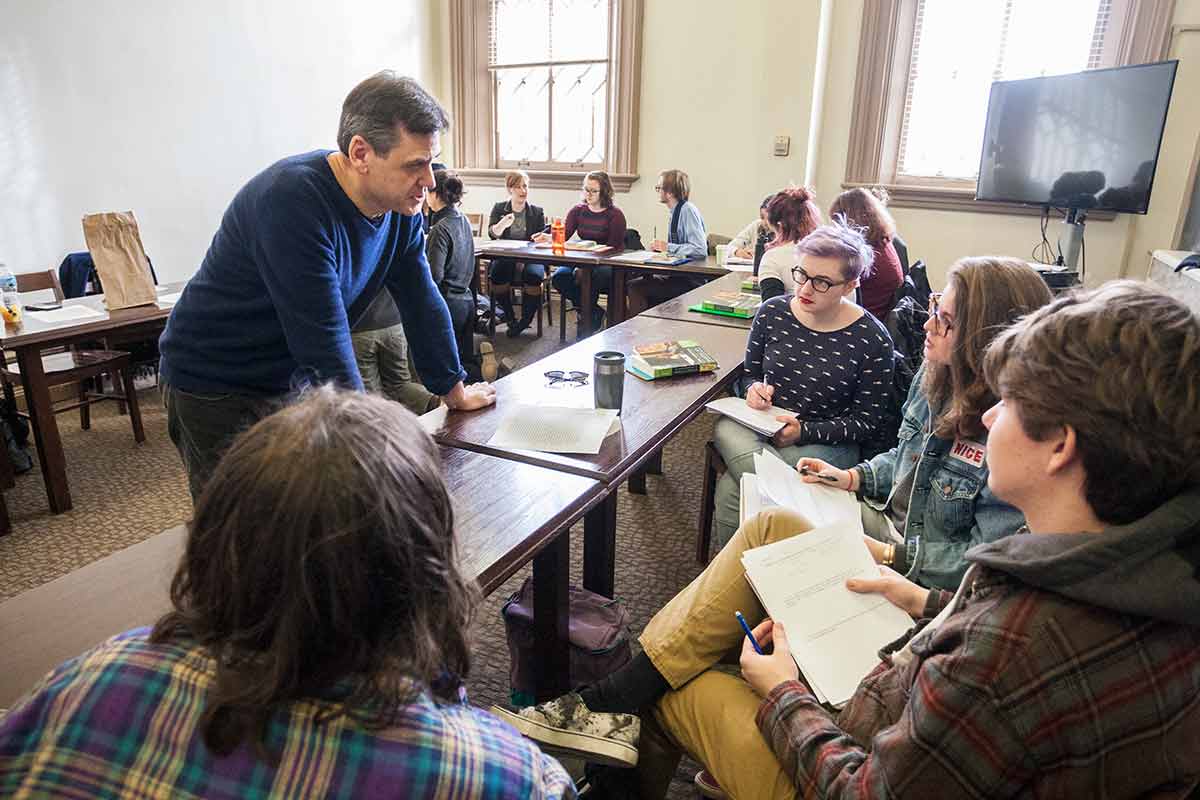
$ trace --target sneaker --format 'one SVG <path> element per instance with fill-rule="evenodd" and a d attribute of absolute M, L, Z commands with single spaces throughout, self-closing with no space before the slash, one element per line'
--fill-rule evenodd
<path fill-rule="evenodd" d="M 553 700 L 515 712 L 493 706 L 491 712 L 510 724 L 548 753 L 579 757 L 591 762 L 627 767 L 637 766 L 638 758 L 637 744 L 640 732 L 640 719 L 634 714 L 594 712 L 587 707 L 578 693 L 572 692 Z"/>
<path fill-rule="evenodd" d="M 705 768 L 694 775 L 694 783 L 700 795 L 711 800 L 727 800 L 728 796 L 709 772 Z"/>

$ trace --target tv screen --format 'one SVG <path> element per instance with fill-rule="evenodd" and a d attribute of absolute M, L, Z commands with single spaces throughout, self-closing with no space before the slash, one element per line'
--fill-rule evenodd
<path fill-rule="evenodd" d="M 993 82 L 991 89 L 975 199 L 1064 208 L 1090 209 L 1146 214 L 1176 68 L 1177 60 L 1148 64 L 1021 80 Z"/>

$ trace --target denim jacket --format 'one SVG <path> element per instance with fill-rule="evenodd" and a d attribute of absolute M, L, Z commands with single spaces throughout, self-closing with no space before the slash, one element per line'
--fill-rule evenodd
<path fill-rule="evenodd" d="M 897 547 L 895 569 L 923 587 L 955 590 L 968 566 L 963 556 L 970 547 L 1015 533 L 1024 523 L 1022 512 L 998 499 L 987 487 L 986 434 L 981 441 L 949 440 L 931 434 L 932 412 L 922 388 L 923 368 L 914 378 L 902 411 L 903 416 L 896 447 L 856 466 L 861 475 L 860 492 L 866 503 L 883 511 L 891 507 L 895 491 L 915 469 L 916 473 L 904 526 L 904 545 Z"/>

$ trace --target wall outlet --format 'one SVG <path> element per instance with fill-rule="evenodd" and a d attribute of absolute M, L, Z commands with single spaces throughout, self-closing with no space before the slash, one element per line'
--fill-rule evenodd
<path fill-rule="evenodd" d="M 788 156 L 790 148 L 790 136 L 781 135 L 774 138 L 774 147 L 773 152 L 775 156 L 785 157 Z"/>

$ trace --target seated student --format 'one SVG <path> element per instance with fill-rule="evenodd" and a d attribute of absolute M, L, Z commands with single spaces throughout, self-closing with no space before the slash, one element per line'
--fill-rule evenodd
<path fill-rule="evenodd" d="M 760 241 L 765 244 L 773 235 L 768 227 L 766 209 L 777 193 L 773 193 L 766 196 L 760 204 L 758 218 L 745 226 L 729 243 L 729 252 L 737 257 L 752 260 L 756 246 Z"/>
<path fill-rule="evenodd" d="M 862 283 L 862 305 L 878 319 L 883 320 L 894 305 L 896 291 L 903 282 L 904 276 L 899 255 L 893 242 L 896 228 L 894 221 L 886 207 L 887 192 L 881 188 L 871 191 L 861 188 L 854 188 L 841 193 L 834 201 L 829 210 L 830 216 L 844 215 L 848 223 L 866 228 L 866 237 L 875 251 L 875 269 Z"/>
<path fill-rule="evenodd" d="M 401 404 L 414 413 L 419 415 L 438 405 L 439 399 L 414 378 L 409 365 L 408 345 L 399 312 L 389 292 L 380 292 L 351 330 L 351 337 L 356 360 L 366 391 L 379 393 Z"/>
<path fill-rule="evenodd" d="M 810 189 L 794 187 L 780 192 L 771 200 L 767 210 L 767 222 L 773 236 L 766 245 L 758 270 L 759 285 L 761 296 L 764 301 L 776 296 L 793 293 L 795 287 L 792 272 L 796 264 L 796 249 L 794 245 L 814 231 L 821 223 L 820 212 L 815 203 L 813 194 Z M 874 263 L 868 263 L 857 279 L 857 286 L 872 278 Z"/>
<path fill-rule="evenodd" d="M 496 203 L 491 210 L 488 226 L 488 234 L 491 239 L 520 240 L 528 241 L 541 232 L 546 225 L 543 209 L 528 202 L 529 176 L 523 170 L 507 171 L 505 179 L 510 200 Z M 528 327 L 539 310 L 541 283 L 545 274 L 545 266 L 535 263 L 524 263 L 521 273 L 522 293 L 522 314 L 518 321 L 512 306 L 511 286 L 518 263 L 512 259 L 492 259 L 489 275 L 493 290 L 507 321 L 507 336 L 515 337 Z"/>
<path fill-rule="evenodd" d="M 655 189 L 662 204 L 666 205 L 671 213 L 667 240 L 655 239 L 649 244 L 651 250 L 679 255 L 694 260 L 704 260 L 707 256 L 707 229 L 698 208 L 690 200 L 690 179 L 686 172 L 672 168 L 660 173 Z M 706 279 L 698 276 L 651 274 L 630 279 L 627 283 L 630 315 L 634 315 L 650 307 L 657 305 L 705 283 Z"/>
<path fill-rule="evenodd" d="M 968 258 L 957 262 L 927 324 L 926 369 L 915 379 L 904 407 L 904 422 L 896 448 L 854 468 L 865 500 L 860 503 L 868 547 L 877 562 L 889 565 L 903 591 L 889 591 L 904 597 L 903 607 L 915 617 L 935 615 L 947 602 L 952 591 L 966 570 L 963 554 L 972 546 L 1014 534 L 1025 521 L 1018 510 L 996 498 L 988 487 L 987 437 L 980 417 L 996 401 L 980 371 L 985 346 L 1010 322 L 1050 301 L 1049 289 L 1032 268 L 1016 259 Z M 699 577 L 658 612 L 640 636 L 643 652 L 603 681 L 517 714 L 494 709 L 544 746 L 591 755 L 598 746 L 607 749 L 611 760 L 636 763 L 637 714 L 659 703 L 654 716 L 675 736 L 690 717 L 676 702 L 684 696 L 699 713 L 703 696 L 681 691 L 687 685 L 712 685 L 711 667 L 740 642 L 741 630 L 733 614 L 740 609 L 748 619 L 761 620 L 765 614 L 744 576 L 740 555 L 747 550 L 794 536 L 810 526 L 791 512 L 769 511 L 745 522 Z M 750 723 L 758 703 L 749 687 L 740 682 L 721 697 L 728 705 L 722 731 L 713 730 L 711 741 L 722 745 L 762 781 L 718 773 L 715 778 L 737 797 L 754 795 L 750 787 L 789 787 L 769 748 Z M 843 471 L 811 458 L 797 464 L 838 476 L 838 485 L 847 489 L 851 478 Z M 958 442 L 971 443 L 980 459 L 959 457 Z M 580 731 L 602 732 L 603 744 L 581 740 Z M 730 725 L 728 719 L 744 718 L 742 725 Z M 713 770 L 714 762 L 699 759 Z"/>
<path fill-rule="evenodd" d="M 475 271 L 474 240 L 470 222 L 457 207 L 464 193 L 463 183 L 455 172 L 448 170 L 434 171 L 435 187 L 427 193 L 427 202 L 432 213 L 430 228 L 426 242 L 426 251 L 432 277 L 446 301 L 457 340 L 460 360 L 471 381 L 480 380 L 480 364 L 474 351 L 473 322 L 475 310 L 471 288 Z"/>
<path fill-rule="evenodd" d="M 564 221 L 564 232 L 567 240 L 578 234 L 578 238 L 608 245 L 618 251 L 624 249 L 626 219 L 622 211 L 614 203 L 614 188 L 606 171 L 591 171 L 584 176 L 582 201 L 570 209 Z M 603 266 L 591 268 L 592 329 L 596 330 L 602 325 L 604 312 L 596 302 L 601 291 L 607 292 L 611 286 L 612 268 Z M 581 307 L 580 289 L 576 277 L 577 268 L 563 266 L 557 268 L 552 276 L 552 285 L 565 298 L 570 300 L 577 309 Z M 535 238 L 539 241 L 549 241 L 549 234 L 543 234 Z"/>
<path fill-rule="evenodd" d="M 472 659 L 468 633 L 479 599 L 472 579 L 460 571 L 451 504 L 436 447 L 414 416 L 383 398 L 324 387 L 311 390 L 296 404 L 265 418 L 234 440 L 198 499 L 186 547 L 171 588 L 172 609 L 153 628 L 128 631 L 61 665 L 0 719 L 0 796 L 120 797 L 373 797 L 377 796 L 514 798 L 575 796 L 566 772 L 499 721 L 467 703 L 463 686 Z"/>
<path fill-rule="evenodd" d="M 714 442 L 727 467 L 715 489 L 715 539 L 722 546 L 731 539 L 739 524 L 741 475 L 754 471 L 753 455 L 766 450 L 792 466 L 804 457 L 818 457 L 841 466 L 851 466 L 860 459 L 860 443 L 873 438 L 892 383 L 893 347 L 889 336 L 881 324 L 852 301 L 859 276 L 870 268 L 871 249 L 856 229 L 840 226 L 823 226 L 795 244 L 775 249 L 789 251 L 788 263 L 799 261 L 791 295 L 772 298 L 761 305 L 750 330 L 744 363 L 747 406 L 760 411 L 775 406 L 796 414 L 782 417 L 787 425 L 770 440 L 726 416 L 716 422 Z M 793 202 L 782 193 L 770 205 L 774 211 Z M 789 233 L 793 222 L 790 210 L 786 217 Z M 802 209 L 807 200 L 795 203 Z"/>

